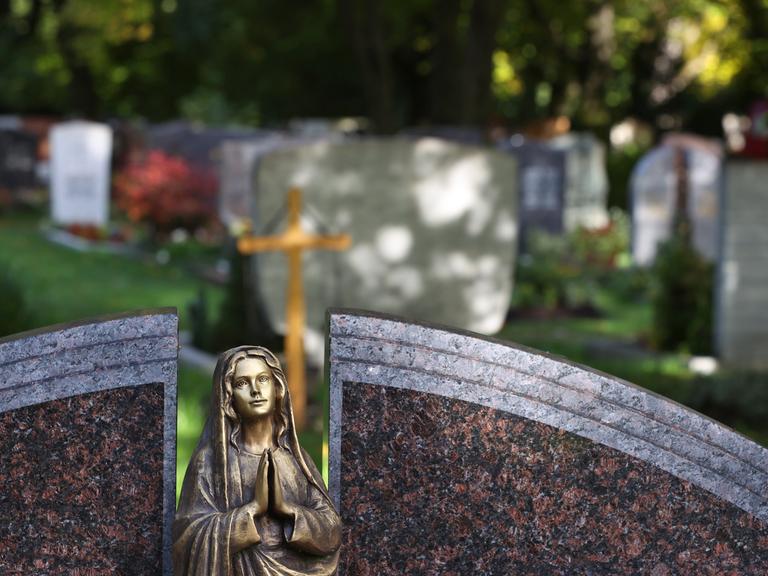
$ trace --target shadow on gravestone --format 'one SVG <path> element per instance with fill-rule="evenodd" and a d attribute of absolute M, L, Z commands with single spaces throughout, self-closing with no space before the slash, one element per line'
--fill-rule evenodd
<path fill-rule="evenodd" d="M 459 574 L 654 574 L 768 574 L 768 451 L 717 422 L 628 383 L 545 354 L 465 332 L 457 332 L 370 313 L 338 310 L 330 313 L 327 355 L 330 386 L 330 490 L 344 521 L 340 575 Z"/>
<path fill-rule="evenodd" d="M 322 336 L 326 309 L 331 306 L 366 307 L 431 321 L 445 322 L 486 333 L 495 333 L 502 326 L 509 307 L 517 239 L 517 161 L 504 152 L 428 138 L 421 139 L 372 137 L 346 141 L 322 141 L 269 153 L 261 160 L 254 185 L 258 215 L 267 222 L 284 208 L 286 193 L 293 185 L 302 189 L 306 230 L 312 233 L 350 234 L 353 246 L 345 252 L 307 252 L 302 263 L 306 308 L 305 350 L 311 358 L 322 358 Z M 284 254 L 266 253 L 258 255 L 259 289 L 275 330 L 285 329 L 287 270 Z M 256 230 L 261 230 L 264 222 L 257 222 Z"/>
<path fill-rule="evenodd" d="M 157 309 L 60 325 L 0 339 L 0 544 L 0 575 L 137 574 L 171 574 L 170 533 L 175 507 L 176 386 L 178 346 L 178 323 L 175 309 Z"/>

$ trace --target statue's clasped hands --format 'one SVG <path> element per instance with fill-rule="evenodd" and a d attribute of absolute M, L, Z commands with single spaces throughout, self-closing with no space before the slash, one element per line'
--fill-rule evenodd
<path fill-rule="evenodd" d="M 254 497 L 251 503 L 251 512 L 254 517 L 259 517 L 267 513 L 280 518 L 290 517 L 293 513 L 293 507 L 284 499 L 283 491 L 278 468 L 276 464 L 272 450 L 266 450 L 263 455 L 257 470 L 257 476 Z"/>

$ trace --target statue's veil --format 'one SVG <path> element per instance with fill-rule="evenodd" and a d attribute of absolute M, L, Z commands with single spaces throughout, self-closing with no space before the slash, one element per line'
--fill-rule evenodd
<path fill-rule="evenodd" d="M 214 455 L 213 476 L 214 485 L 212 488 L 218 505 L 224 510 L 230 509 L 233 501 L 242 498 L 242 488 L 239 484 L 239 467 L 230 442 L 232 427 L 230 419 L 225 415 L 226 402 L 224 382 L 225 375 L 233 358 L 240 353 L 252 351 L 268 357 L 279 368 L 279 361 L 268 349 L 257 346 L 240 346 L 220 354 L 214 374 L 209 416 L 195 452 L 200 451 L 209 442 Z M 321 479 L 315 478 L 307 464 L 298 440 L 289 391 L 286 384 L 281 408 L 287 426 L 278 440 L 280 445 L 291 453 L 309 483 L 317 487 L 327 500 L 332 503 Z M 236 492 L 237 498 L 232 497 Z M 233 473 L 236 468 L 238 473 Z"/>

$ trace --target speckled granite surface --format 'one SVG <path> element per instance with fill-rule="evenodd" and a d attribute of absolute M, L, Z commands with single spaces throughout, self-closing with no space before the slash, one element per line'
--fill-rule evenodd
<path fill-rule="evenodd" d="M 0 574 L 105 574 L 110 566 L 122 566 L 116 574 L 171 574 L 170 533 L 175 507 L 176 414 L 178 320 L 174 309 L 159 309 L 99 318 L 51 327 L 0 339 L 0 421 L 4 427 L 0 442 L 16 442 L 0 458 L 0 506 Z M 45 476 L 36 459 L 50 448 L 52 471 L 59 470 L 56 482 Z M 21 512 L 30 501 L 41 501 L 42 508 L 28 515 L 43 524 L 26 526 L 27 514 Z M 97 564 L 76 564 L 101 568 L 78 572 L 71 560 L 93 555 Z M 90 510 L 106 507 L 108 524 L 97 529 Z M 111 477 L 112 462 L 104 459 L 112 448 L 119 463 L 133 466 L 133 474 L 118 466 Z M 49 447 L 44 438 L 46 425 L 59 441 Z M 117 485 L 120 507 L 105 488 Z M 114 422 L 113 415 L 125 414 L 126 421 Z M 26 567 L 22 572 L 8 572 L 18 564 Z M 64 509 L 56 511 L 52 501 L 60 501 Z M 117 525 L 109 514 L 120 511 Z M 26 455 L 31 455 L 35 461 L 25 465 Z M 149 564 L 154 567 L 149 573 L 140 569 Z M 123 433 L 112 435 L 110 426 Z M 131 544 L 123 538 L 132 533 Z M 91 548 L 98 540 L 102 547 Z"/>
<path fill-rule="evenodd" d="M 148 385 L 91 393 L 40 404 L 0 414 L 0 539 L 0 575 L 132 574 L 139 575 L 161 574 L 162 570 L 163 450 L 163 384 Z"/>
<path fill-rule="evenodd" d="M 488 574 L 500 575 L 645 574 L 664 575 L 681 574 L 768 574 L 768 525 L 706 491 L 628 455 L 540 423 L 489 408 L 424 393 L 365 384 L 345 384 L 342 447 L 341 509 L 345 525 L 342 570 L 345 575 Z"/>
<path fill-rule="evenodd" d="M 623 381 L 539 352 L 471 334 L 364 313 L 337 311 L 330 316 L 329 347 L 330 410 L 329 485 L 345 523 L 344 574 L 768 574 L 768 450 L 708 418 Z"/>

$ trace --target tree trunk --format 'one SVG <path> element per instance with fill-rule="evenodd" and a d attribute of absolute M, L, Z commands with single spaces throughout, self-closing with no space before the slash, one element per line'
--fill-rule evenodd
<path fill-rule="evenodd" d="M 446 125 L 456 123 L 457 111 L 460 105 L 461 84 L 459 74 L 461 53 L 457 22 L 461 13 L 461 0 L 441 0 L 435 2 L 434 19 L 434 27 L 435 41 L 431 56 L 430 93 L 430 111 L 429 118 L 432 123 Z"/>
<path fill-rule="evenodd" d="M 360 69 L 365 97 L 374 129 L 381 133 L 392 133 L 397 127 L 394 109 L 394 90 L 392 66 L 385 38 L 385 26 L 381 12 L 381 0 L 340 0 L 339 5 L 348 30 Z"/>
<path fill-rule="evenodd" d="M 472 4 L 462 77 L 462 101 L 460 123 L 467 125 L 486 125 L 489 119 L 491 110 L 491 87 L 493 67 L 493 53 L 497 45 L 496 37 L 506 5 L 506 0 L 475 0 Z"/>

